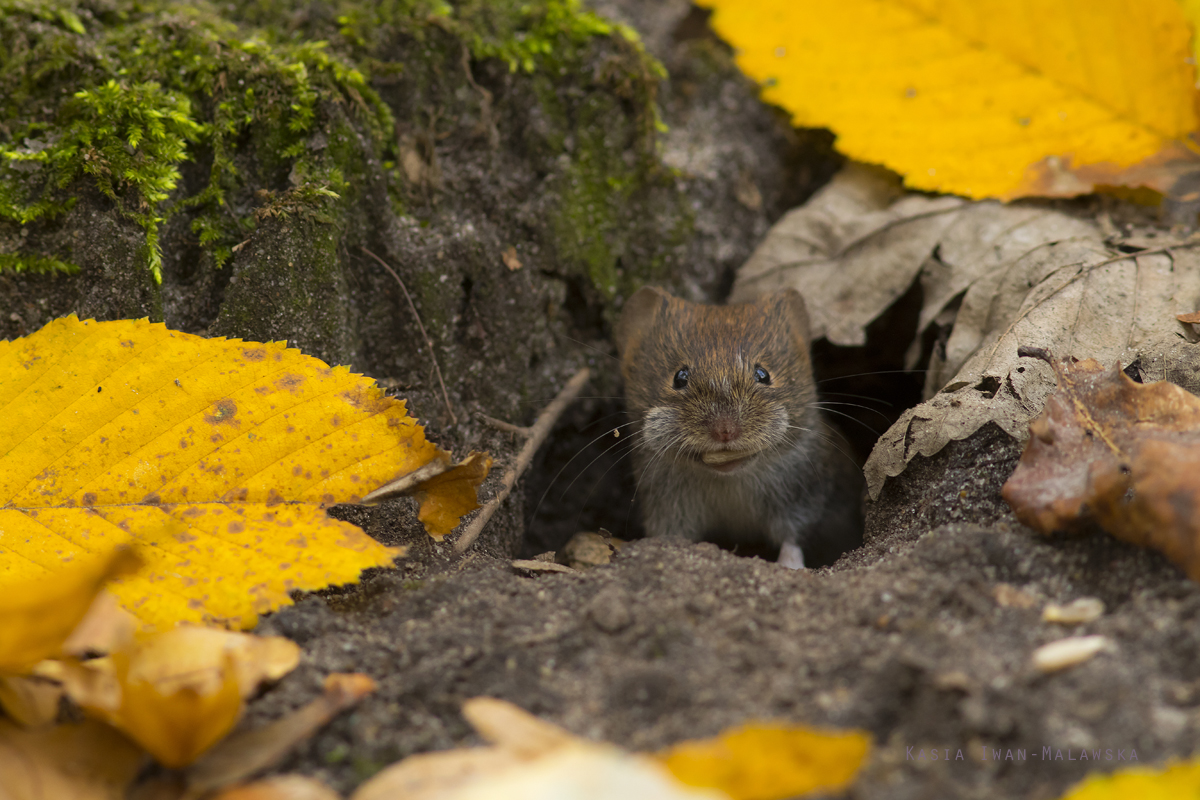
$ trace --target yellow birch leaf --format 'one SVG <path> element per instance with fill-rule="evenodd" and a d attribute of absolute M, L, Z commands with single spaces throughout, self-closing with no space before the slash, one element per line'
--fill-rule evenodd
<path fill-rule="evenodd" d="M 902 174 L 908 186 L 975 197 L 1067 196 L 1090 192 L 1098 185 L 1148 186 L 1166 194 L 1182 174 L 1200 167 L 1190 135 L 1198 129 L 1190 26 L 1176 0 L 1056 0 L 1022 5 L 1000 0 L 848 0 L 836 2 L 698 0 L 714 10 L 712 28 L 735 47 L 739 68 L 763 85 L 763 99 L 788 109 L 795 125 L 832 128 L 840 151 L 857 160 L 882 164 Z"/>
<path fill-rule="evenodd" d="M 853 781 L 869 751 L 869 735 L 859 731 L 827 732 L 800 727 L 759 723 L 732 729 L 713 739 L 681 742 L 658 756 L 677 779 L 690 786 L 716 788 L 736 800 L 781 800 L 813 792 L 841 792 Z"/>
<path fill-rule="evenodd" d="M 68 637 L 88 612 L 105 582 L 119 575 L 134 571 L 142 561 L 127 548 L 110 549 L 102 557 L 81 560 L 61 570 L 52 582 L 41 578 L 4 581 L 4 590 L 0 595 L 0 673 L 23 673 L 40 661 L 58 652 Z M 0 555 L 8 532 L 0 526 Z"/>
<path fill-rule="evenodd" d="M 1178 800 L 1200 797 L 1200 761 L 1169 764 L 1164 767 L 1137 767 L 1110 774 L 1091 774 L 1063 796 L 1062 800 L 1126 800 L 1133 798 L 1140 800 Z"/>
<path fill-rule="evenodd" d="M 429 442 L 402 402 L 387 397 L 369 380 L 283 346 L 197 337 L 144 321 L 96 322 L 67 317 L 0 348 L 0 413 L 7 423 L 0 431 L 0 587 L 6 594 L 14 581 L 51 578 L 73 560 L 127 543 L 139 543 L 148 568 L 111 586 L 121 603 L 147 626 L 170 627 L 180 620 L 249 628 L 259 614 L 289 603 L 289 592 L 353 581 L 367 567 L 389 564 L 400 551 L 382 546 L 354 526 L 325 516 L 325 506 L 358 501 L 374 487 L 436 461 L 449 465 L 449 454 Z"/>

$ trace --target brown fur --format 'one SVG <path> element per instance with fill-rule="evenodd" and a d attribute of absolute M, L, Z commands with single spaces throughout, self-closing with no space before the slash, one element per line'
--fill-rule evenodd
<path fill-rule="evenodd" d="M 808 344 L 808 321 L 802 296 L 789 289 L 751 303 L 726 306 L 699 305 L 675 298 L 658 289 L 644 288 L 629 300 L 615 332 L 626 386 L 627 407 L 636 420 L 638 443 L 635 456 L 649 535 L 676 533 L 695 539 L 762 539 L 777 545 L 791 543 L 801 547 L 809 564 L 824 542 L 839 552 L 861 540 L 856 485 L 862 478 L 830 439 L 832 434 L 818 408 Z M 704 455 L 728 451 L 749 456 L 743 466 L 727 474 L 701 463 Z M 673 388 L 677 371 L 689 370 L 686 388 Z M 756 381 L 755 370 L 761 367 L 769 373 L 769 384 Z M 834 508 L 838 502 L 853 508 Z"/>

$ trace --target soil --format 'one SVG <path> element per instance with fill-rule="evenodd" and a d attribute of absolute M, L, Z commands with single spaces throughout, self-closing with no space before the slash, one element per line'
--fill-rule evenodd
<path fill-rule="evenodd" d="M 379 691 L 314 737 L 279 769 L 316 775 L 346 792 L 378 769 L 411 753 L 479 743 L 458 712 L 462 701 L 480 694 L 504 698 L 584 736 L 647 752 L 754 719 L 779 719 L 822 727 L 865 729 L 876 744 L 849 798 L 1056 798 L 1086 774 L 1188 756 L 1198 743 L 1200 588 L 1158 555 L 1117 542 L 1101 532 L 1075 539 L 1046 539 L 1016 523 L 998 494 L 1021 449 L 994 426 L 915 464 L 871 506 L 867 542 L 830 568 L 798 572 L 704 544 L 666 538 L 627 543 L 609 564 L 575 574 L 530 573 L 482 552 L 453 560 L 448 546 L 413 540 L 416 553 L 393 570 L 378 570 L 354 588 L 311 596 L 263 621 L 258 632 L 288 636 L 304 647 L 303 665 L 255 704 L 245 725 L 257 725 L 313 698 L 329 671 L 364 671 L 379 682 Z M 1046 675 L 1031 666 L 1031 652 L 1045 643 L 1080 633 L 1107 635 L 1113 646 L 1074 668 Z M 1040 620 L 1044 604 L 1099 597 L 1108 611 L 1093 623 L 1068 628 Z M 376 526 L 366 526 L 387 542 L 403 541 Z"/>

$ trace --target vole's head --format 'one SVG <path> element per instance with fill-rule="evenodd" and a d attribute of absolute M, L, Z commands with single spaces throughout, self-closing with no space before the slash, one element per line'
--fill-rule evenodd
<path fill-rule="evenodd" d="M 769 456 L 808 433 L 816 425 L 815 394 L 808 344 L 808 322 L 803 300 L 795 290 L 783 290 L 752 303 L 726 306 L 701 305 L 674 298 L 659 289 L 645 287 L 628 300 L 616 330 L 629 409 L 641 422 L 642 447 L 689 458 L 715 471 L 734 472 L 760 454 Z"/>

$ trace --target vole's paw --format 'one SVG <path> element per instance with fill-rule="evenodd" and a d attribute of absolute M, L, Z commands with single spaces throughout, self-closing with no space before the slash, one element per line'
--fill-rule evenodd
<path fill-rule="evenodd" d="M 804 557 L 800 547 L 792 543 L 784 543 L 776 562 L 781 566 L 791 569 L 805 569 Z"/>

